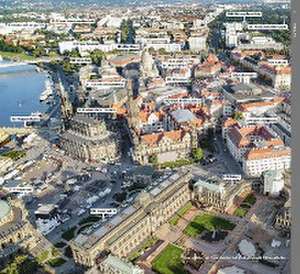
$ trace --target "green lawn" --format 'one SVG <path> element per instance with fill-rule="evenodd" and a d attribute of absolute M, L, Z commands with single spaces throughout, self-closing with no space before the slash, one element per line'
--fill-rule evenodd
<path fill-rule="evenodd" d="M 73 227 L 63 233 L 62 235 L 62 239 L 63 238 L 68 241 L 74 238 L 75 234 L 76 227 Z"/>
<path fill-rule="evenodd" d="M 245 216 L 251 207 L 251 206 L 255 204 L 256 200 L 255 196 L 253 194 L 249 194 L 243 201 L 241 205 L 235 210 L 234 215 L 242 218 L 243 217 Z"/>
<path fill-rule="evenodd" d="M 180 209 L 178 211 L 175 215 L 174 218 L 173 216 L 169 223 L 172 225 L 177 225 L 177 224 L 181 217 L 182 218 L 192 207 L 192 206 L 191 202 L 188 202 L 187 204 Z"/>
<path fill-rule="evenodd" d="M 53 257 L 58 257 L 56 256 L 60 255 L 60 253 L 58 249 L 54 247 L 53 249 L 52 247 L 51 254 Z"/>
<path fill-rule="evenodd" d="M 0 51 L 0 54 L 2 57 L 3 58 L 23 61 L 32 61 L 36 59 L 35 57 L 25 54 L 27 53 L 22 53 L 8 52 Z"/>
<path fill-rule="evenodd" d="M 47 261 L 47 265 L 48 264 L 52 267 L 58 267 L 65 263 L 67 261 L 64 259 L 59 257 L 57 258 L 51 259 Z"/>
<path fill-rule="evenodd" d="M 25 151 L 21 151 L 14 150 L 6 152 L 5 152 L 1 154 L 1 156 L 11 158 L 13 160 L 17 160 L 25 156 L 26 154 L 26 152 Z"/>
<path fill-rule="evenodd" d="M 130 254 L 130 256 L 128 258 L 129 261 L 134 262 L 141 256 L 142 252 L 146 250 L 150 247 L 154 245 L 158 240 L 159 239 L 155 237 L 151 237 L 146 240 L 145 241 L 141 246 L 141 247 L 137 249 L 137 250 Z"/>
<path fill-rule="evenodd" d="M 232 230 L 235 226 L 235 224 L 231 223 L 231 222 L 219 217 L 210 214 L 204 213 L 204 214 L 196 216 L 188 225 L 184 231 L 185 234 L 191 237 L 195 237 L 202 233 L 204 230 L 212 231 L 216 229 L 228 230 Z"/>
<path fill-rule="evenodd" d="M 248 195 L 243 202 L 243 203 L 247 203 L 251 205 L 254 205 L 256 201 L 256 196 L 255 198 L 254 193 L 253 195 L 252 193 Z"/>
<path fill-rule="evenodd" d="M 234 215 L 239 217 L 243 217 L 247 214 L 248 210 L 246 208 L 240 207 L 236 209 L 234 213 Z"/>
<path fill-rule="evenodd" d="M 194 161 L 191 159 L 179 159 L 175 161 L 165 162 L 161 164 L 158 164 L 158 165 L 161 169 L 170 168 L 175 168 L 179 167 L 193 164 Z"/>
<path fill-rule="evenodd" d="M 187 274 L 188 272 L 184 270 L 184 266 L 181 257 L 183 250 L 175 245 L 169 244 L 154 260 L 152 264 L 152 269 L 156 272 L 160 274 Z"/>
<path fill-rule="evenodd" d="M 47 250 L 44 251 L 37 256 L 36 259 L 38 263 L 42 263 L 43 262 L 47 259 L 48 259 L 49 255 L 49 251 Z"/>

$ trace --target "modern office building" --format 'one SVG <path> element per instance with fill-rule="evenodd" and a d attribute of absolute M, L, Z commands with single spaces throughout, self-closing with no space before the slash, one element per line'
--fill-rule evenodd
<path fill-rule="evenodd" d="M 207 48 L 207 36 L 208 32 L 192 32 L 190 37 L 188 39 L 190 50 L 193 51 L 197 52 L 206 50 Z"/>

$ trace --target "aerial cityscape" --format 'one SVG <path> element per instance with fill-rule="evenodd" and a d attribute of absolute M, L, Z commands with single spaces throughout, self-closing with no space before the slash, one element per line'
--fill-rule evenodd
<path fill-rule="evenodd" d="M 0 0 L 0 274 L 32 274 L 37 273 L 82 274 L 290 274 L 291 202 L 291 78 L 291 9 L 289 0 L 205 0 L 201 1 L 165 0 L 148 1 L 131 0 L 87 1 L 79 0 L 51 1 Z"/>

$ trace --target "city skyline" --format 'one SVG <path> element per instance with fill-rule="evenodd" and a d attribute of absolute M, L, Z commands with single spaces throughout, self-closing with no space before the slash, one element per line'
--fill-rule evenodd
<path fill-rule="evenodd" d="M 292 273 L 290 265 L 291 213 L 292 111 L 291 19 L 289 3 L 264 1 L 253 3 L 246 1 L 164 1 L 151 2 L 139 1 L 58 1 L 18 1 L 0 3 L 0 233 L 0 273 L 17 273 L 182 274 L 251 274 Z"/>

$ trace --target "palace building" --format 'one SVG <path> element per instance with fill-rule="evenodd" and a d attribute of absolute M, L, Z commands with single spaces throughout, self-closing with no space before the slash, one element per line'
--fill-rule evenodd
<path fill-rule="evenodd" d="M 27 212 L 23 204 L 20 200 L 14 199 L 10 199 L 6 200 L 2 199 L 0 201 L 0 255 L 2 258 L 8 256 L 13 253 L 19 248 L 23 248 L 30 249 L 34 247 L 39 241 L 40 237 L 27 219 Z"/>
<path fill-rule="evenodd" d="M 157 133 L 141 135 L 135 139 L 135 143 L 133 151 L 133 160 L 141 164 L 148 164 L 151 156 L 156 155 L 157 157 L 158 163 L 161 163 L 170 161 L 174 161 L 178 159 L 183 159 L 189 157 L 191 154 L 193 149 L 197 147 L 197 136 L 196 132 L 179 129 L 179 130 L 166 131 Z"/>
<path fill-rule="evenodd" d="M 191 172 L 180 168 L 180 170 L 172 174 L 164 181 L 159 185 L 148 192 L 141 192 L 133 204 L 119 212 L 100 227 L 96 229 L 88 234 L 81 233 L 71 242 L 71 246 L 75 262 L 82 265 L 90 267 L 94 265 L 103 252 L 107 251 L 116 256 L 121 257 L 126 257 L 142 244 L 146 240 L 150 237 L 165 223 L 183 206 L 191 199 L 191 193 L 189 187 L 189 183 L 191 179 Z"/>
<path fill-rule="evenodd" d="M 216 180 L 200 179 L 194 184 L 193 190 L 194 200 L 203 206 L 210 207 L 216 211 L 222 213 L 227 212 L 231 209 L 239 205 L 242 196 L 244 196 L 251 191 L 250 185 L 243 182 L 234 183 Z"/>
<path fill-rule="evenodd" d="M 219 73 L 222 67 L 222 65 L 217 56 L 213 54 L 210 53 L 207 58 L 204 62 L 196 66 L 194 73 L 195 78 L 206 77 L 210 76 L 214 76 L 218 73 Z"/>
<path fill-rule="evenodd" d="M 99 264 L 100 273 L 107 274 L 144 274 L 144 270 L 142 269 L 138 266 L 134 265 L 130 262 L 128 262 L 117 257 L 116 256 L 108 255 L 108 257 Z"/>
<path fill-rule="evenodd" d="M 90 117 L 83 116 L 77 115 L 71 120 L 69 129 L 61 135 L 61 146 L 68 154 L 72 156 L 86 161 L 103 162 L 113 162 L 118 159 L 119 150 L 119 146 L 118 139 L 116 134 L 108 130 L 104 121 L 95 119 Z"/>

